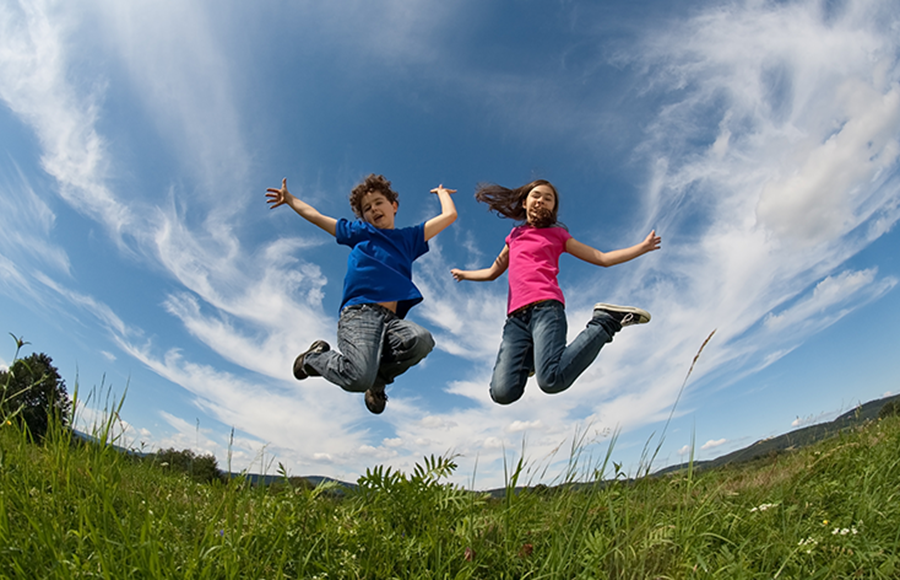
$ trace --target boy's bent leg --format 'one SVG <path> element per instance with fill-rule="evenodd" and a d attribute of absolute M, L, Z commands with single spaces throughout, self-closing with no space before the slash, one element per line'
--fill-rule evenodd
<path fill-rule="evenodd" d="M 332 350 L 320 353 L 307 355 L 305 364 L 329 381 L 348 391 L 355 392 L 364 392 L 375 383 L 382 354 L 386 324 L 386 309 L 369 305 L 354 305 L 344 309 L 339 320 L 337 333 L 339 353 Z"/>
<path fill-rule="evenodd" d="M 490 394 L 493 401 L 504 405 L 512 403 L 519 399 L 523 395 L 528 376 L 533 367 L 534 361 L 534 354 L 531 333 L 526 323 L 520 318 L 514 316 L 508 318 L 504 326 L 502 340 L 493 372 L 490 388 Z"/>
<path fill-rule="evenodd" d="M 422 360 L 433 350 L 435 343 L 433 338 L 429 331 L 414 322 L 398 318 L 393 318 L 386 323 L 386 327 L 381 362 L 376 383 L 389 384 L 397 377 Z"/>

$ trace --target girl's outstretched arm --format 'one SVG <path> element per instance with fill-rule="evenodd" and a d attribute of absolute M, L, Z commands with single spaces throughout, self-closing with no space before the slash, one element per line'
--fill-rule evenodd
<path fill-rule="evenodd" d="M 282 205 L 288 205 L 297 212 L 300 216 L 334 236 L 336 232 L 336 226 L 337 220 L 328 216 L 323 215 L 310 205 L 289 193 L 286 184 L 286 178 L 284 178 L 280 189 L 272 188 L 267 188 L 267 203 L 271 204 L 269 209 L 273 209 Z"/>
<path fill-rule="evenodd" d="M 509 248 L 506 244 L 492 265 L 488 268 L 477 270 L 467 270 L 451 269 L 451 274 L 457 282 L 464 280 L 475 281 L 490 281 L 494 280 L 505 272 L 508 266 L 509 260 Z"/>
<path fill-rule="evenodd" d="M 441 214 L 428 220 L 425 224 L 424 229 L 424 236 L 426 242 L 442 231 L 456 220 L 457 216 L 457 211 L 451 196 L 456 190 L 447 189 L 440 185 L 439 187 L 431 190 L 431 193 L 437 194 L 441 203 Z"/>
<path fill-rule="evenodd" d="M 650 232 L 644 241 L 634 246 L 605 253 L 571 238 L 567 241 L 566 248 L 567 252 L 578 258 L 595 265 L 606 267 L 626 262 L 631 260 L 651 251 L 658 250 L 662 239 L 656 235 L 655 230 Z"/>

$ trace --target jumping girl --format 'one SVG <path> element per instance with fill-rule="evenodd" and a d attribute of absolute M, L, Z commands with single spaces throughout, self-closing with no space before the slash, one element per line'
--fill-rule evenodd
<path fill-rule="evenodd" d="M 475 198 L 503 217 L 525 222 L 512 229 L 500 254 L 489 268 L 477 270 L 450 270 L 456 281 L 492 281 L 509 269 L 508 313 L 490 387 L 491 399 L 500 404 L 509 404 L 522 397 L 528 376 L 535 373 L 540 389 L 549 394 L 566 390 L 594 360 L 603 346 L 624 326 L 649 322 L 650 314 L 640 308 L 599 303 L 594 306 L 592 319 L 570 345 L 566 346 L 567 324 L 564 308 L 564 297 L 557 280 L 559 255 L 565 252 L 594 265 L 606 267 L 626 262 L 660 247 L 661 239 L 653 231 L 640 243 L 631 247 L 604 253 L 574 239 L 565 227 L 557 221 L 559 198 L 555 187 L 546 180 L 537 180 L 513 190 L 494 184 L 479 185 Z"/>

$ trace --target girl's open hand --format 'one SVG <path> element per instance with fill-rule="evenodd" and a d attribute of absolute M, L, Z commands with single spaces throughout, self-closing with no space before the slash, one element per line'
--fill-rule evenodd
<path fill-rule="evenodd" d="M 645 252 L 648 252 L 660 249 L 661 237 L 656 235 L 655 230 L 652 230 L 648 235 L 642 243 Z"/>
<path fill-rule="evenodd" d="M 269 209 L 273 209 L 286 203 L 291 195 L 288 190 L 286 184 L 286 178 L 283 178 L 281 189 L 272 188 L 268 188 L 266 194 L 267 198 L 267 203 L 271 204 Z"/>

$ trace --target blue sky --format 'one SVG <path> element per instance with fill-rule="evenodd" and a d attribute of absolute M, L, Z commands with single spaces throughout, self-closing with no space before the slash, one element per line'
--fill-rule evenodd
<path fill-rule="evenodd" d="M 574 438 L 582 446 L 582 468 L 604 455 L 615 432 L 613 458 L 634 474 L 645 449 L 660 446 L 654 469 L 694 457 L 711 458 L 805 424 L 829 419 L 857 404 L 898 391 L 900 171 L 900 7 L 894 0 L 686 2 L 352 2 L 167 3 L 88 0 L 76 3 L 0 0 L 0 330 L 28 339 L 27 351 L 47 352 L 81 400 L 80 424 L 88 426 L 127 391 L 116 429 L 122 443 L 147 450 L 172 447 L 216 454 L 220 467 L 274 472 L 280 462 L 294 475 L 326 475 L 351 481 L 377 463 L 408 470 L 425 455 L 458 453 L 457 482 L 483 489 L 503 484 L 504 463 L 525 452 L 531 481 L 551 482 L 563 473 Z M 416 224 L 440 212 L 433 186 L 457 188 L 458 221 L 432 241 L 413 274 L 426 299 L 409 317 L 433 331 L 438 347 L 390 388 L 387 412 L 370 416 L 361 398 L 316 378 L 298 384 L 290 375 L 292 359 L 315 339 L 334 340 L 347 249 L 285 208 L 268 211 L 264 191 L 286 177 L 291 191 L 327 215 L 349 218 L 348 191 L 368 172 L 384 173 L 400 194 L 399 225 Z M 598 301 L 639 305 L 654 314 L 650 325 L 623 330 L 570 390 L 551 397 L 530 383 L 522 400 L 505 408 L 491 402 L 486 390 L 505 314 L 506 282 L 455 284 L 448 269 L 488 266 L 513 224 L 488 213 L 471 195 L 479 181 L 517 186 L 540 176 L 560 189 L 561 217 L 577 239 L 606 251 L 632 245 L 656 227 L 664 248 L 630 263 L 603 270 L 563 255 L 561 277 L 573 337 Z M 697 350 L 714 329 L 664 433 L 660 437 Z M 10 336 L 0 361 L 8 365 L 16 348 Z"/>

